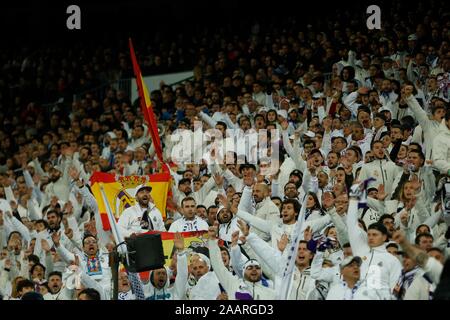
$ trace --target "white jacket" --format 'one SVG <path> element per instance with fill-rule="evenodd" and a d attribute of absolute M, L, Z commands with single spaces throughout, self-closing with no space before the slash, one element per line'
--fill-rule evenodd
<path fill-rule="evenodd" d="M 411 284 L 406 291 L 404 298 L 404 300 L 430 300 L 431 295 L 436 288 L 436 286 L 426 274 L 423 273 L 418 276 L 416 276 Z"/>
<path fill-rule="evenodd" d="M 281 221 L 280 217 L 280 213 L 278 208 L 271 200 L 269 196 L 263 200 L 255 205 L 254 204 L 252 196 L 252 188 L 247 186 L 243 188 L 241 199 L 238 207 L 238 211 L 244 211 L 252 215 L 260 221 L 264 222 L 264 224 L 275 224 Z M 269 241 L 271 237 L 270 234 L 270 230 L 260 224 L 256 224 L 252 226 L 256 229 L 251 231 L 253 231 L 264 240 Z"/>
<path fill-rule="evenodd" d="M 419 124 L 422 129 L 424 137 L 425 156 L 427 161 L 432 158 L 433 142 L 435 138 L 439 133 L 439 127 L 440 123 L 438 121 L 429 119 L 428 115 L 422 108 L 419 104 L 416 98 L 411 94 L 405 101 L 414 113 L 415 118 L 419 123 Z"/>
<path fill-rule="evenodd" d="M 145 284 L 143 284 L 143 290 L 147 300 L 182 300 L 186 299 L 185 293 L 188 275 L 187 252 L 186 250 L 177 254 L 177 274 L 174 285 L 170 285 L 170 275 L 169 271 L 167 267 L 166 268 L 168 275 L 166 283 L 162 289 L 157 289 L 150 280 Z M 153 269 L 150 273 L 150 279 L 152 279 L 152 275 Z"/>
<path fill-rule="evenodd" d="M 221 254 L 216 240 L 209 240 L 208 243 L 210 254 L 211 264 L 218 279 L 227 293 L 230 300 L 236 300 L 236 293 L 243 293 L 250 294 L 254 300 L 273 300 L 276 296 L 275 290 L 264 286 L 259 282 L 256 283 L 250 282 L 244 279 L 240 279 L 232 275 L 222 262 Z"/>
<path fill-rule="evenodd" d="M 188 220 L 183 217 L 177 220 L 172 223 L 169 229 L 169 232 L 181 232 L 202 231 L 207 231 L 209 227 L 207 223 L 202 219 L 197 216 L 195 216 L 193 220 Z"/>
<path fill-rule="evenodd" d="M 402 266 L 399 260 L 388 252 L 384 244 L 378 247 L 370 248 L 367 241 L 367 235 L 358 225 L 358 200 L 351 199 L 349 205 L 347 220 L 347 225 L 350 243 L 352 250 L 354 256 L 359 256 L 363 261 L 361 268 L 361 277 L 362 285 L 361 292 L 363 296 L 373 300 L 389 300 L 393 299 L 392 293 L 401 274 Z"/>
<path fill-rule="evenodd" d="M 56 248 L 56 252 L 68 266 L 72 261 L 75 261 L 75 255 L 78 256 L 80 262 L 80 266 L 84 273 L 91 279 L 96 281 L 100 285 L 103 290 L 102 294 L 104 293 L 105 297 L 110 297 L 111 289 L 111 279 L 112 277 L 111 268 L 109 265 L 109 252 L 104 252 L 99 250 L 96 257 L 98 260 L 98 266 L 93 266 L 90 262 L 89 257 L 83 252 L 79 252 L 73 253 L 69 251 L 61 244 Z"/>
<path fill-rule="evenodd" d="M 149 203 L 147 208 L 142 208 L 137 202 L 135 205 L 128 208 L 123 211 L 118 221 L 118 227 L 123 237 L 129 237 L 133 233 L 141 233 L 146 232 L 150 230 L 161 231 L 166 231 L 162 217 L 162 216 L 159 210 L 153 203 Z M 144 210 L 148 210 L 148 217 L 151 222 L 148 230 L 141 228 L 140 222 L 143 216 Z M 153 224 L 153 229 L 150 228 Z"/>
<path fill-rule="evenodd" d="M 433 166 L 443 174 L 447 174 L 450 169 L 450 131 L 447 127 L 445 123 L 445 119 L 444 118 L 440 125 L 439 129 L 439 133 L 433 140 L 433 155 L 432 153 Z"/>
<path fill-rule="evenodd" d="M 298 222 L 289 225 L 285 224 L 281 221 L 276 222 L 263 220 L 244 211 L 238 209 L 237 217 L 249 223 L 253 227 L 260 230 L 266 234 L 270 234 L 271 242 L 273 248 L 277 248 L 277 243 L 281 238 L 283 234 L 287 234 L 290 243 L 292 236 L 295 227 Z M 302 226 L 302 234 L 308 226 L 312 229 L 312 233 L 322 230 L 325 226 L 329 224 L 331 220 L 329 216 L 323 216 L 323 217 L 309 221 L 304 222 Z"/>
<path fill-rule="evenodd" d="M 359 281 L 355 284 L 354 288 L 349 288 L 347 284 L 343 279 L 340 273 L 340 270 L 338 265 L 328 268 L 323 268 L 322 266 L 324 258 L 324 253 L 318 251 L 315 256 L 312 262 L 311 267 L 311 277 L 318 281 L 324 281 L 330 284 L 326 300 L 365 300 L 363 295 L 361 293 L 361 284 Z"/>
<path fill-rule="evenodd" d="M 369 163 L 365 163 L 362 167 L 357 180 L 362 181 L 371 177 L 377 180 L 369 182 L 368 188 L 373 187 L 377 188 L 382 183 L 385 187 L 385 191 L 389 196 L 392 192 L 393 183 L 397 175 L 402 169 L 393 162 L 385 159 L 380 160 L 376 159 Z"/>

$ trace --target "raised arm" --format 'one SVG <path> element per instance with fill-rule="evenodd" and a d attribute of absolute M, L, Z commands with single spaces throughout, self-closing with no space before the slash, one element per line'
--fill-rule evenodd
<path fill-rule="evenodd" d="M 349 202 L 347 218 L 347 227 L 349 239 L 353 254 L 359 256 L 364 256 L 370 251 L 364 231 L 359 227 L 358 222 L 358 199 L 355 197 L 351 197 Z"/>
<path fill-rule="evenodd" d="M 238 210 L 240 210 L 251 213 L 254 213 L 255 209 L 253 206 L 252 201 L 252 187 L 250 186 L 245 186 L 242 191 L 242 195 L 238 206 Z"/>
<path fill-rule="evenodd" d="M 237 215 L 237 217 L 245 221 L 251 225 L 252 226 L 266 233 L 270 233 L 273 223 L 269 221 L 267 221 L 242 210 L 238 210 Z"/>
<path fill-rule="evenodd" d="M 319 251 L 317 251 L 312 261 L 310 270 L 310 274 L 312 278 L 318 281 L 324 281 L 328 283 L 329 283 L 333 282 L 335 275 L 335 268 L 323 268 L 324 253 Z"/>
<path fill-rule="evenodd" d="M 407 104 L 411 109 L 413 111 L 414 115 L 418 122 L 421 127 L 422 127 L 423 131 L 425 131 L 429 129 L 431 125 L 431 121 L 428 117 L 426 112 L 422 109 L 414 95 L 412 94 L 405 98 L 404 99 Z"/>
<path fill-rule="evenodd" d="M 239 280 L 232 275 L 227 269 L 223 263 L 219 247 L 217 241 L 214 234 L 208 241 L 208 249 L 209 247 L 211 265 L 220 283 L 228 294 L 229 295 L 234 295 L 239 284 Z M 216 230 L 210 231 L 210 235 L 213 231 L 215 234 Z"/>
<path fill-rule="evenodd" d="M 52 240 L 58 254 L 62 259 L 65 263 L 69 264 L 73 261 L 75 261 L 75 255 L 66 249 L 60 242 L 60 232 L 54 232 L 52 235 Z"/>
<path fill-rule="evenodd" d="M 284 265 L 284 259 L 281 254 L 279 250 L 274 248 L 255 234 L 254 233 L 250 233 L 247 238 L 247 241 L 257 255 L 257 256 L 261 258 L 265 263 L 272 271 L 276 275 L 280 275 L 282 272 L 282 268 Z"/>
<path fill-rule="evenodd" d="M 439 283 L 441 274 L 443 269 L 443 265 L 433 257 L 428 256 L 427 252 L 413 245 L 406 239 L 405 234 L 401 231 L 396 231 L 393 236 L 393 240 L 400 244 L 407 256 L 416 261 L 419 266 L 424 269 L 424 271 L 428 273 L 436 285 Z"/>
<path fill-rule="evenodd" d="M 184 249 L 184 240 L 180 233 L 176 233 L 174 237 L 174 246 L 177 250 L 177 273 L 174 285 L 175 289 L 175 295 L 178 300 L 182 300 L 186 299 L 186 287 L 188 280 L 188 266 L 187 259 L 188 251 Z"/>

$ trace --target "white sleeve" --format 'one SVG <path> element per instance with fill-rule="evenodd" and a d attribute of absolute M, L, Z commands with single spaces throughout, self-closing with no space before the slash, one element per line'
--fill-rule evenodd
<path fill-rule="evenodd" d="M 433 166 L 437 169 L 443 174 L 447 174 L 450 169 L 450 162 L 448 161 L 447 152 L 448 148 L 445 145 L 446 138 L 443 133 L 440 133 L 433 142 L 433 152 L 432 154 Z"/>
<path fill-rule="evenodd" d="M 241 179 L 240 179 L 233 174 L 229 169 L 226 169 L 223 173 L 224 178 L 233 186 L 236 191 L 237 192 L 241 191 L 243 185 Z"/>
<path fill-rule="evenodd" d="M 228 295 L 233 297 L 236 290 L 239 285 L 239 280 L 230 273 L 227 269 L 223 263 L 221 256 L 220 250 L 217 243 L 217 240 L 208 240 L 208 246 L 210 254 L 211 266 L 212 266 L 217 277 L 220 283 L 228 294 Z"/>
<path fill-rule="evenodd" d="M 188 279 L 188 270 L 187 255 L 186 250 L 185 252 L 179 253 L 177 255 L 177 273 L 174 286 L 175 288 L 176 296 L 178 300 L 185 300 L 186 298 L 185 293 L 186 295 L 186 287 Z"/>
<path fill-rule="evenodd" d="M 118 228 L 120 233 L 121 233 L 123 238 L 128 237 L 133 233 L 132 231 L 128 229 L 129 217 L 129 215 L 127 214 L 122 214 L 119 218 L 117 225 Z"/>
<path fill-rule="evenodd" d="M 331 220 L 330 216 L 326 215 L 326 216 L 316 219 L 309 221 L 305 221 L 303 225 L 303 230 L 305 230 L 308 226 L 311 228 L 312 232 L 317 232 L 321 230 L 327 226 L 331 221 Z"/>
<path fill-rule="evenodd" d="M 195 192 L 198 196 L 201 203 L 199 204 L 203 204 L 202 203 L 215 185 L 215 181 L 213 177 L 210 177 L 206 183 L 196 192 Z"/>
<path fill-rule="evenodd" d="M 243 273 L 242 269 L 245 262 L 243 258 L 244 257 L 240 249 L 239 245 L 235 245 L 237 246 L 232 246 L 230 252 L 230 264 L 235 272 L 238 276 L 239 278 L 243 278 Z"/>
<path fill-rule="evenodd" d="M 323 259 L 324 261 L 323 252 L 322 252 L 317 251 L 312 261 L 311 265 L 310 274 L 313 279 L 320 281 L 324 281 L 330 283 L 334 280 L 335 270 L 334 268 L 323 268 Z"/>
<path fill-rule="evenodd" d="M 431 122 L 427 115 L 427 113 L 422 109 L 417 100 L 413 95 L 412 95 L 405 99 L 405 101 L 409 107 L 410 107 L 413 112 L 415 117 L 425 133 L 431 126 Z"/>
<path fill-rule="evenodd" d="M 35 185 L 31 176 L 28 170 L 24 170 L 23 173 L 24 178 L 27 186 L 28 187 L 33 189 L 32 194 L 34 198 L 39 202 L 37 203 L 41 203 L 42 199 L 42 193 L 39 188 Z"/>
<path fill-rule="evenodd" d="M 29 199 L 27 202 L 28 212 L 30 220 L 37 220 L 42 219 L 42 213 L 39 208 L 36 208 L 32 199 Z"/>
<path fill-rule="evenodd" d="M 318 115 L 320 124 L 322 124 L 323 121 L 326 116 L 326 114 L 324 106 L 319 106 L 318 109 Z"/>
<path fill-rule="evenodd" d="M 428 274 L 436 285 L 439 284 L 441 275 L 443 268 L 442 264 L 437 260 L 433 257 L 429 257 L 425 265 L 424 270 L 424 271 L 428 273 Z"/>
<path fill-rule="evenodd" d="M 248 244 L 252 247 L 257 256 L 264 260 L 266 264 L 272 271 L 276 275 L 280 275 L 282 269 L 285 264 L 282 260 L 282 255 L 279 250 L 274 248 L 255 234 L 251 232 L 247 238 Z"/>
<path fill-rule="evenodd" d="M 294 150 L 291 144 L 289 139 L 289 135 L 287 130 L 282 130 L 282 137 L 283 145 L 288 155 L 292 158 L 294 158 L 295 157 Z"/>
<path fill-rule="evenodd" d="M 29 244 L 31 240 L 30 232 L 29 232 L 28 228 L 15 217 L 14 216 L 10 219 L 4 216 L 4 221 L 8 220 L 10 224 L 13 228 L 14 230 L 19 232 L 25 241 Z"/>
<path fill-rule="evenodd" d="M 240 210 L 248 212 L 254 214 L 255 210 L 252 203 L 252 188 L 247 186 L 245 186 L 242 191 L 242 193 L 240 201 L 238 206 L 238 210 Z"/>
<path fill-rule="evenodd" d="M 271 186 L 271 194 L 272 196 L 276 196 L 280 198 L 281 199 L 283 199 L 283 194 L 281 192 L 280 188 L 280 184 L 278 180 L 273 180 Z"/>
<path fill-rule="evenodd" d="M 60 243 L 60 244 L 58 247 L 54 246 L 56 247 L 56 251 L 65 263 L 69 264 L 72 262 L 70 261 L 75 261 L 75 255 L 69 251 Z"/>
<path fill-rule="evenodd" d="M 327 211 L 327 213 L 330 217 L 332 222 L 336 229 L 337 233 L 337 239 L 341 245 L 342 246 L 347 243 L 349 243 L 348 233 L 347 231 L 347 227 L 341 216 L 338 215 L 334 207 L 333 208 Z"/>
<path fill-rule="evenodd" d="M 368 247 L 367 239 L 363 236 L 362 231 L 358 224 L 358 200 L 350 199 L 348 209 L 347 220 L 346 218 L 347 224 L 347 228 L 349 237 L 349 241 L 352 249 L 353 255 L 359 256 L 363 256 L 367 254 L 370 250 L 369 245 Z"/>
<path fill-rule="evenodd" d="M 10 186 L 6 187 L 4 187 L 4 191 L 6 199 L 8 202 L 9 204 L 11 201 L 15 201 L 13 202 L 18 203 L 17 200 L 14 195 Z"/>
<path fill-rule="evenodd" d="M 40 175 L 42 177 L 46 176 L 46 174 L 43 170 L 37 158 L 33 159 L 32 161 L 34 165 L 34 167 L 38 175 Z"/>
<path fill-rule="evenodd" d="M 273 223 L 262 219 L 242 210 L 238 210 L 237 215 L 237 217 L 247 222 L 252 226 L 266 233 L 270 233 Z"/>
<path fill-rule="evenodd" d="M 99 292 L 101 300 L 109 300 L 105 293 L 103 288 L 98 282 L 94 280 L 89 276 L 86 273 L 82 272 L 80 276 L 82 285 L 87 288 L 91 288 L 96 290 Z"/>

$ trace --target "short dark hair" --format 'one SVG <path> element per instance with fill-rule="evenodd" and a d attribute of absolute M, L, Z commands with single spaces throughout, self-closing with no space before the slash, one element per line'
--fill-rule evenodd
<path fill-rule="evenodd" d="M 39 257 L 33 254 L 32 254 L 30 255 L 29 255 L 27 259 L 29 260 L 27 261 L 31 261 L 35 264 L 39 263 L 40 261 Z"/>
<path fill-rule="evenodd" d="M 299 213 L 301 208 L 300 203 L 295 199 L 285 199 L 282 203 L 282 207 L 281 205 L 282 209 L 284 205 L 288 204 L 292 204 L 294 208 L 295 213 Z"/>
<path fill-rule="evenodd" d="M 224 127 L 226 131 L 227 128 L 227 124 L 225 122 L 221 121 L 217 121 L 216 125 L 219 125 Z"/>
<path fill-rule="evenodd" d="M 420 244 L 420 240 L 423 238 L 430 238 L 434 240 L 434 237 L 429 233 L 422 233 L 418 235 L 417 235 L 415 239 L 415 244 L 418 245 Z"/>
<path fill-rule="evenodd" d="M 209 212 L 213 209 L 218 209 L 218 206 L 214 205 L 212 205 L 207 208 L 207 212 L 209 215 Z"/>
<path fill-rule="evenodd" d="M 84 247 L 84 243 L 86 239 L 92 237 L 90 238 L 94 238 L 97 242 L 99 240 L 93 235 L 89 233 L 88 233 L 86 234 L 85 234 L 82 240 L 82 244 Z"/>
<path fill-rule="evenodd" d="M 85 294 L 89 299 L 90 300 L 101 300 L 100 293 L 96 290 L 92 288 L 87 288 L 78 293 L 78 298 L 83 294 Z"/>
<path fill-rule="evenodd" d="M 199 206 L 198 204 L 196 208 L 198 208 L 196 209 L 203 208 L 206 210 L 206 207 L 205 206 L 200 204 Z"/>
<path fill-rule="evenodd" d="M 395 220 L 393 216 L 390 214 L 384 214 L 379 218 L 378 223 L 384 223 L 382 222 L 386 219 L 390 219 Z"/>
<path fill-rule="evenodd" d="M 46 216 L 48 217 L 48 215 L 53 214 L 57 215 L 59 218 L 63 218 L 62 217 L 60 213 L 58 213 L 58 211 L 52 209 L 46 212 Z"/>
<path fill-rule="evenodd" d="M 53 271 L 48 275 L 47 279 L 49 279 L 53 276 L 57 276 L 62 279 L 62 273 L 58 271 Z"/>
<path fill-rule="evenodd" d="M 11 240 L 12 235 L 16 234 L 20 235 L 21 239 L 22 237 L 22 236 L 20 232 L 16 231 L 12 231 L 12 233 L 11 231 L 8 237 L 7 242 L 9 242 L 10 238 Z"/>
<path fill-rule="evenodd" d="M 371 149 L 371 151 L 376 143 L 381 143 L 383 146 L 384 148 L 384 145 L 382 141 L 380 140 L 375 140 L 373 142 L 372 140 L 370 147 Z"/>
<path fill-rule="evenodd" d="M 376 223 L 372 223 L 368 228 L 368 230 L 376 230 L 387 236 L 388 235 L 388 231 L 386 227 L 385 227 L 383 223 L 377 222 Z"/>
<path fill-rule="evenodd" d="M 40 223 L 44 224 L 45 228 L 48 229 L 49 227 L 49 226 L 47 221 L 43 219 L 38 219 L 40 220 L 37 220 L 34 222 L 35 224 Z"/>
<path fill-rule="evenodd" d="M 420 158 L 424 161 L 425 161 L 425 155 L 423 153 L 421 149 L 414 149 L 412 150 L 411 150 L 407 153 L 413 153 L 411 152 L 417 153 Z"/>
<path fill-rule="evenodd" d="M 21 291 L 25 288 L 33 288 L 33 290 L 35 286 L 34 284 L 31 280 L 27 279 L 26 279 L 19 281 L 17 284 L 17 292 L 19 292 Z"/>
<path fill-rule="evenodd" d="M 187 178 L 183 178 L 179 181 L 178 185 L 180 185 L 188 183 L 190 184 L 191 182 L 191 180 Z"/>
<path fill-rule="evenodd" d="M 32 275 L 36 267 L 37 268 L 39 266 L 43 268 L 45 274 L 46 267 L 42 264 L 39 262 L 37 263 L 36 263 L 31 267 L 30 271 L 30 275 Z"/>
<path fill-rule="evenodd" d="M 184 197 L 186 198 L 182 199 L 181 203 L 181 207 L 183 207 L 184 203 L 185 202 L 190 201 L 194 201 L 194 203 L 196 203 L 195 199 L 193 197 L 187 196 L 189 197 Z"/>

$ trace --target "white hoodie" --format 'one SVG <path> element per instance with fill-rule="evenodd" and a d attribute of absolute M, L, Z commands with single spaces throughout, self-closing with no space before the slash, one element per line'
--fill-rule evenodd
<path fill-rule="evenodd" d="M 444 118 L 439 127 L 439 133 L 433 140 L 433 151 L 432 158 L 434 167 L 438 170 L 443 174 L 447 174 L 450 169 L 450 131 L 447 126 Z"/>
<path fill-rule="evenodd" d="M 175 282 L 171 287 L 170 283 L 170 279 L 169 275 L 171 274 L 167 267 L 165 267 L 168 275 L 167 280 L 163 288 L 159 289 L 154 286 L 153 281 L 153 271 L 150 272 L 150 279 L 147 284 L 143 284 L 144 293 L 147 300 L 181 300 L 186 299 L 185 294 L 186 290 L 187 278 L 188 274 L 187 255 L 187 251 L 177 253 L 177 274 Z"/>
<path fill-rule="evenodd" d="M 347 225 L 350 244 L 352 249 L 353 255 L 361 257 L 363 261 L 361 267 L 361 278 L 362 286 L 360 290 L 363 296 L 373 300 L 389 300 L 393 299 L 392 293 L 401 274 L 402 266 L 399 260 L 388 252 L 384 244 L 378 247 L 371 248 L 368 244 L 367 235 L 358 225 L 358 201 L 354 199 L 350 199 L 347 218 Z"/>

